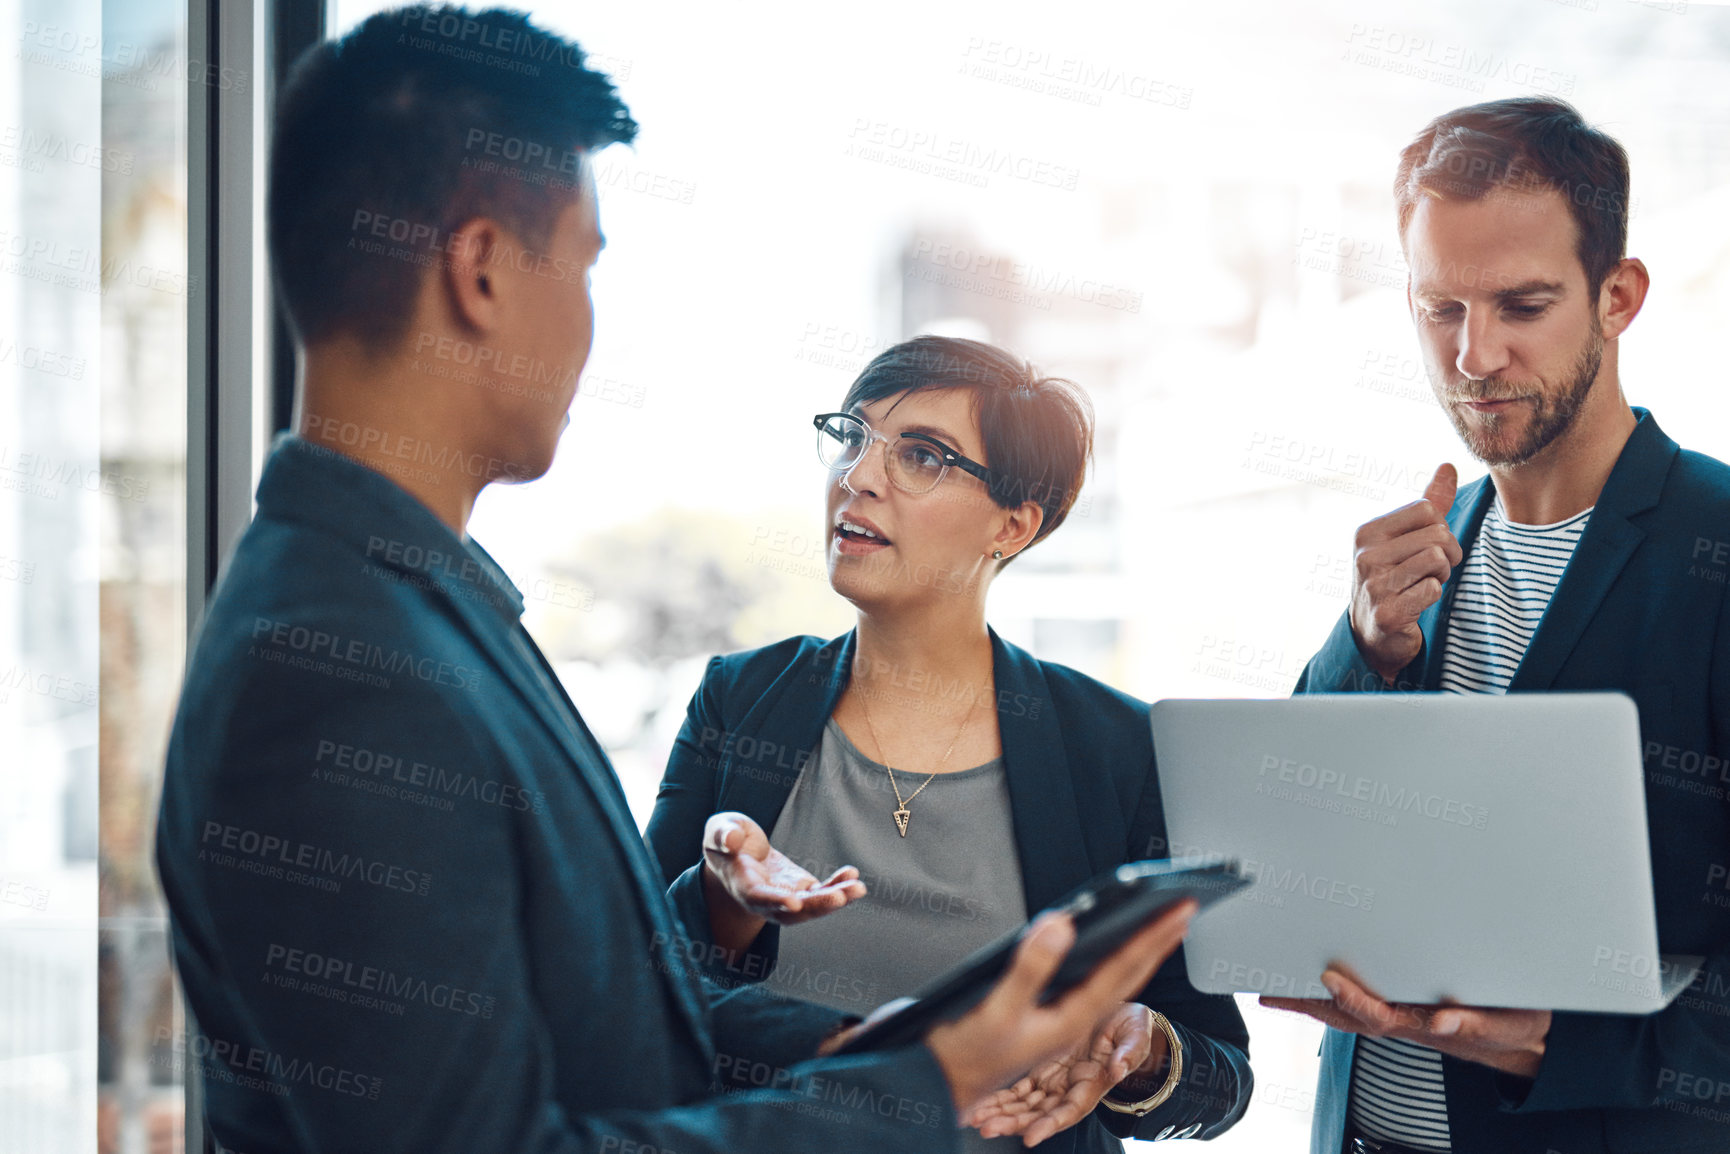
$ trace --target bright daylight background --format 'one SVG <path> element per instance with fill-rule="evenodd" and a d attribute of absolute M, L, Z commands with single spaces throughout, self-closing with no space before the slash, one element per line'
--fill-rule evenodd
<path fill-rule="evenodd" d="M 1397 150 L 1433 115 L 1466 102 L 1531 92 L 1565 95 L 1628 146 L 1635 174 L 1631 250 L 1649 263 L 1654 290 L 1622 348 L 1626 387 L 1682 444 L 1730 459 L 1730 416 L 1717 335 L 1730 302 L 1730 10 L 1687 0 L 1506 0 L 1202 4 L 879 3 L 865 7 L 735 1 L 591 5 L 549 0 L 528 6 L 609 69 L 643 128 L 637 148 L 608 150 L 599 166 L 608 249 L 595 278 L 599 336 L 557 465 L 540 483 L 485 495 L 471 527 L 531 596 L 527 620 L 613 756 L 640 821 L 706 656 L 800 632 L 840 633 L 851 617 L 824 581 L 811 413 L 832 407 L 872 353 L 919 331 L 982 336 L 1086 386 L 1101 417 L 1097 469 L 1070 524 L 1012 568 L 992 594 L 991 619 L 1006 637 L 1144 697 L 1284 694 L 1343 606 L 1352 528 L 1414 496 L 1440 460 L 1467 465 L 1417 366 L 1388 191 Z M 0 458 L 0 667 L 64 677 L 66 691 L 0 694 L 0 1153 L 85 1148 L 96 1087 L 104 1152 L 177 1149 L 180 1095 L 175 1012 L 148 843 L 183 648 L 185 323 L 185 204 L 185 6 L 177 0 L 0 0 L 0 128 L 21 123 L 121 152 L 127 169 L 34 154 L 0 131 L 0 239 L 52 237 L 65 250 L 100 244 L 103 282 L 51 287 L 10 259 L 0 280 L 0 337 L 34 343 L 34 361 L 0 351 L 1 453 L 46 452 L 73 472 L 28 488 L 16 456 Z M 1250 1114 L 1213 1149 L 1261 1153 L 1305 1148 L 1319 1029 L 1246 1005 L 1258 1080 Z M 29 29 L 57 21 L 103 35 L 99 52 L 31 38 Z M 383 5 L 337 0 L 333 35 Z M 146 483 L 108 494 L 90 471 Z M 101 1045 L 87 1045 L 99 984 Z M 102 913 L 99 963 L 90 923 Z"/>

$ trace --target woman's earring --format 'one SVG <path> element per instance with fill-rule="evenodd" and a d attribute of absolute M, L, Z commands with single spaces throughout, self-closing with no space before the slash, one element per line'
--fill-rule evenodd
<path fill-rule="evenodd" d="M 994 551 L 992 555 L 993 559 L 1000 560 L 1003 558 L 1003 553 L 1000 549 Z"/>

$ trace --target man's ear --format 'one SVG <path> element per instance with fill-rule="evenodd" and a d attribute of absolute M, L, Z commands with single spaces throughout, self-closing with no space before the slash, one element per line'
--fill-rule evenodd
<path fill-rule="evenodd" d="M 1605 341 L 1614 340 L 1626 330 L 1640 311 L 1649 288 L 1650 276 L 1643 262 L 1635 258 L 1624 258 L 1607 275 L 1600 291 L 1598 305 L 1601 330 Z"/>
<path fill-rule="evenodd" d="M 458 324 L 477 331 L 490 331 L 498 322 L 502 284 L 493 267 L 494 259 L 504 241 L 504 230 L 496 221 L 485 217 L 475 217 L 465 222 L 453 232 L 447 246 L 441 274 L 442 286 Z"/>
<path fill-rule="evenodd" d="M 1044 511 L 1037 502 L 1026 501 L 1013 509 L 1004 510 L 999 530 L 993 537 L 993 548 L 1002 552 L 1005 560 L 1016 555 L 1031 544 L 1043 523 Z"/>

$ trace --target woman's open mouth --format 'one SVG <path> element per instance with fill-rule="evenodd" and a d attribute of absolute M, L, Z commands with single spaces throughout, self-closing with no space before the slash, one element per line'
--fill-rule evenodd
<path fill-rule="evenodd" d="M 874 552 L 892 543 L 868 522 L 847 517 L 840 517 L 833 528 L 839 552 L 843 555 L 861 555 Z"/>

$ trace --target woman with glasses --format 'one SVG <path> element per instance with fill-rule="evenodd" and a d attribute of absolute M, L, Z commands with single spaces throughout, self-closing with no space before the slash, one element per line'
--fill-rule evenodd
<path fill-rule="evenodd" d="M 986 593 L 1000 569 L 1058 528 L 1072 510 L 1091 454 L 1093 414 L 1084 395 L 1068 381 L 1039 377 L 1020 359 L 981 342 L 924 335 L 884 351 L 863 370 L 837 410 L 813 418 L 826 479 L 827 566 L 832 587 L 858 609 L 857 628 L 832 641 L 798 636 L 766 648 L 712 659 L 672 753 L 647 832 L 688 928 L 732 981 L 764 981 L 777 991 L 859 1014 L 910 992 L 1099 873 L 1125 861 L 1167 855 L 1146 705 L 1069 668 L 1043 662 L 998 637 L 986 622 Z M 1245 1026 L 1230 997 L 1200 995 L 1188 984 L 1180 951 L 1141 995 L 1102 1025 L 1094 1044 L 1036 1070 L 973 1113 L 970 1150 L 1046 1143 L 1051 1150 L 1119 1151 L 1118 1138 L 1213 1137 L 1239 1118 L 1251 1092 Z"/>

